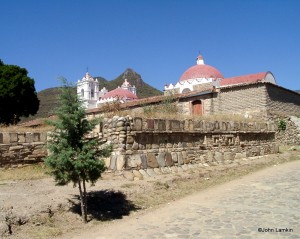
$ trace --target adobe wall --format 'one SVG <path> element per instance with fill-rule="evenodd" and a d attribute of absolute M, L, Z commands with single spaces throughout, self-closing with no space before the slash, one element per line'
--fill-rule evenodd
<path fill-rule="evenodd" d="M 47 132 L 31 133 L 22 133 L 2 132 L 0 135 L 0 167 L 7 166 L 15 165 L 13 166 L 30 164 L 34 163 L 41 162 L 43 158 L 47 155 L 46 142 Z"/>
<path fill-rule="evenodd" d="M 300 94 L 297 93 L 286 89 L 269 84 L 266 85 L 267 99 L 267 106 L 270 113 L 283 113 L 287 115 L 291 115 L 300 116 Z"/>
<path fill-rule="evenodd" d="M 248 123 L 228 122 L 214 121 L 216 122 L 184 120 L 175 120 L 147 119 L 127 117 L 118 117 L 116 116 L 111 119 L 104 119 L 103 123 L 96 133 L 102 141 L 109 143 L 114 143 L 114 151 L 110 158 L 106 159 L 106 165 L 110 171 L 120 171 L 125 169 L 137 173 L 150 173 L 156 170 L 162 172 L 184 167 L 195 164 L 205 166 L 231 163 L 241 158 L 264 155 L 278 152 L 278 148 L 275 143 L 275 134 L 276 126 L 271 123 Z"/>

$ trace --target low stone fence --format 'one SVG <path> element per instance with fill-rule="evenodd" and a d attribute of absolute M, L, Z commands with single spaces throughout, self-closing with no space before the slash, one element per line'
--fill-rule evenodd
<path fill-rule="evenodd" d="M 43 157 L 47 156 L 47 150 L 45 146 L 46 142 L 47 134 L 46 132 L 32 133 L 20 133 L 2 132 L 0 135 L 0 167 L 7 166 L 5 165 L 14 166 L 23 165 L 35 163 L 42 161 Z"/>
<path fill-rule="evenodd" d="M 237 159 L 274 153 L 278 153 L 278 147 L 275 142 L 275 136 L 276 126 L 272 123 L 260 123 L 211 121 L 181 120 L 147 119 L 127 117 L 118 117 L 116 116 L 110 119 L 105 119 L 98 129 L 94 133 L 98 135 L 101 140 L 114 145 L 114 150 L 110 158 L 106 159 L 106 166 L 113 171 L 129 170 L 133 172 L 140 170 L 141 173 L 150 172 L 154 169 L 159 169 L 159 171 L 167 171 L 172 167 L 181 167 L 189 164 L 214 165 L 232 163 Z"/>
<path fill-rule="evenodd" d="M 180 167 L 193 164 L 204 165 L 213 165 L 233 163 L 237 159 L 274 153 L 278 152 L 278 148 L 275 143 L 275 137 L 276 125 L 269 123 L 234 122 L 216 121 L 164 119 L 147 119 L 136 117 L 134 118 L 129 116 L 125 117 L 114 116 L 113 118 L 105 118 L 88 137 L 98 138 L 101 143 L 113 144 L 113 151 L 111 157 L 104 160 L 109 171 L 120 171 L 127 170 L 131 171 L 155 169 L 164 170 L 169 170 L 170 167 Z M 46 144 L 47 138 L 47 132 L 33 133 L 12 133 L 4 132 L 0 134 L 0 167 L 7 165 L 21 165 L 34 163 L 42 161 L 47 154 Z"/>

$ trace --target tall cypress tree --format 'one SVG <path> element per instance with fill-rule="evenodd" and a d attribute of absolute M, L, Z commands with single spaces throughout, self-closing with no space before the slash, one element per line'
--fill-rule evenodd
<path fill-rule="evenodd" d="M 78 99 L 77 95 L 73 95 L 71 86 L 64 78 L 63 81 L 62 93 L 60 95 L 60 106 L 56 109 L 57 120 L 49 121 L 47 122 L 54 127 L 54 131 L 52 132 L 48 141 L 49 156 L 45 160 L 46 165 L 50 168 L 51 172 L 55 180 L 58 185 L 65 185 L 73 181 L 74 186 L 78 186 L 80 195 L 81 209 L 82 218 L 85 223 L 87 222 L 87 198 L 86 183 L 89 182 L 93 184 L 101 177 L 101 173 L 105 170 L 104 162 L 98 158 L 110 156 L 111 146 L 104 146 L 99 144 L 96 139 L 91 139 L 86 136 L 89 134 L 100 120 L 92 120 L 90 121 L 85 118 L 85 111 L 82 106 L 82 102 Z"/>

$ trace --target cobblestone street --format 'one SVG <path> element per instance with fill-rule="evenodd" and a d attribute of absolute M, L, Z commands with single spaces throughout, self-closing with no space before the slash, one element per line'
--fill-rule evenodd
<path fill-rule="evenodd" d="M 103 228 L 97 228 L 92 231 L 71 238 L 93 238 L 97 239 L 112 238 L 229 238 L 300 238 L 300 161 L 296 161 L 280 165 L 274 166 L 230 182 L 206 190 L 193 195 L 171 203 L 165 206 L 141 216 L 135 217 L 121 222 L 117 222 Z"/>

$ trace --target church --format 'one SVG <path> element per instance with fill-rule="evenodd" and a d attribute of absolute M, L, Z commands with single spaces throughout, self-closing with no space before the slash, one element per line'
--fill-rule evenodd
<path fill-rule="evenodd" d="M 177 112 L 181 115 L 208 115 L 231 114 L 238 114 L 247 117 L 258 117 L 267 119 L 274 114 L 300 115 L 300 94 L 289 89 L 277 85 L 276 80 L 272 72 L 268 71 L 233 77 L 225 78 L 221 72 L 213 66 L 205 64 L 203 56 L 199 55 L 196 59 L 196 64 L 187 69 L 179 78 L 178 82 L 169 84 L 164 87 L 164 96 L 158 96 L 142 99 L 137 99 L 135 87 L 130 85 L 126 80 L 121 87 L 109 92 L 105 89 L 99 90 L 99 85 L 97 81 L 93 81 L 88 73 L 81 81 L 78 81 L 77 93 L 89 102 L 87 114 L 94 114 L 101 113 L 101 105 L 105 102 L 111 102 L 115 100 L 121 100 L 121 108 L 141 113 L 145 106 L 150 105 L 161 104 L 166 97 L 171 97 L 176 104 Z"/>
<path fill-rule="evenodd" d="M 99 84 L 98 80 L 93 78 L 87 71 L 85 75 L 81 80 L 78 80 L 77 85 L 77 94 L 79 98 L 83 101 L 83 106 L 87 109 L 91 109 L 96 108 L 105 103 L 109 103 L 114 101 L 118 101 L 121 103 L 125 103 L 125 102 L 138 99 L 137 94 L 136 96 L 137 91 L 135 86 L 131 86 L 131 84 L 125 79 L 123 84 L 117 88 L 111 91 L 109 91 L 104 87 L 100 90 Z"/>

